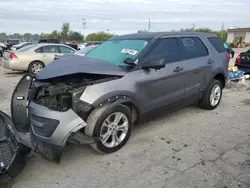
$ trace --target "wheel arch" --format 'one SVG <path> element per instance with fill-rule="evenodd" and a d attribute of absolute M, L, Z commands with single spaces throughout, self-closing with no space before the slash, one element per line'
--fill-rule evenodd
<path fill-rule="evenodd" d="M 122 94 L 113 95 L 114 93 L 112 95 L 108 94 L 102 97 L 95 101 L 92 105 L 95 108 L 102 107 L 102 106 L 111 104 L 114 105 L 121 104 L 127 107 L 128 107 L 132 114 L 133 120 L 133 122 L 138 122 L 142 113 L 142 112 L 141 108 L 139 104 L 131 94 L 126 93 L 122 95 Z"/>
<path fill-rule="evenodd" d="M 30 62 L 28 66 L 28 70 L 29 69 L 30 65 L 35 62 L 39 62 L 43 64 L 44 68 L 45 67 L 45 63 L 43 61 L 39 60 L 34 60 Z"/>
<path fill-rule="evenodd" d="M 220 73 L 218 73 L 212 78 L 221 82 L 223 89 L 225 87 L 226 83 L 226 76 L 225 78 L 224 74 Z"/>

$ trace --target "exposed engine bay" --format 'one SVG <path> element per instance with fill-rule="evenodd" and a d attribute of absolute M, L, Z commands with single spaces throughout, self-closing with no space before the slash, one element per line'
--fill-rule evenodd
<path fill-rule="evenodd" d="M 31 87 L 30 95 L 30 99 L 36 103 L 45 106 L 50 109 L 56 111 L 64 112 L 71 108 L 77 113 L 90 110 L 91 106 L 87 105 L 79 104 L 79 98 L 86 88 L 88 86 L 97 84 L 121 78 L 117 76 L 88 74 L 78 74 L 76 75 L 72 75 L 56 78 L 50 80 L 42 81 L 35 80 Z"/>

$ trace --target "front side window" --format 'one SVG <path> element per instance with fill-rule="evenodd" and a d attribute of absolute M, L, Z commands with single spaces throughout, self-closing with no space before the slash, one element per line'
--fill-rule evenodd
<path fill-rule="evenodd" d="M 206 56 L 208 55 L 208 51 L 206 47 L 203 42 L 202 42 L 200 38 L 196 37 L 180 37 L 182 38 L 178 38 L 182 60 L 184 60 Z"/>
<path fill-rule="evenodd" d="M 103 60 L 120 66 L 124 66 L 123 60 L 129 57 L 135 59 L 148 43 L 148 41 L 147 40 L 139 39 L 133 39 L 127 40 L 123 39 L 125 40 L 113 40 L 107 41 L 98 46 L 91 51 L 85 56 L 89 57 Z"/>
<path fill-rule="evenodd" d="M 180 58 L 180 56 L 177 42 L 176 38 L 168 38 L 164 39 L 160 39 L 160 41 L 156 47 L 152 50 L 148 57 L 149 59 L 154 60 L 159 60 L 164 59 L 165 61 L 165 63 L 170 63 L 178 61 Z"/>
<path fill-rule="evenodd" d="M 60 52 L 63 53 L 67 54 L 68 53 L 74 53 L 75 51 L 67 47 L 61 46 L 59 46 Z"/>
<path fill-rule="evenodd" d="M 58 47 L 56 46 L 43 46 L 42 49 L 43 53 L 59 53 Z"/>

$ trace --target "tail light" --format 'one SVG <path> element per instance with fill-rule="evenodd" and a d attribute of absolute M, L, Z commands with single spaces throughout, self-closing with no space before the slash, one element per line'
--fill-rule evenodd
<path fill-rule="evenodd" d="M 227 57 L 229 61 L 230 59 L 231 58 L 229 53 L 227 53 Z"/>
<path fill-rule="evenodd" d="M 237 56 L 236 61 L 236 63 L 241 64 L 241 57 L 239 56 Z"/>
<path fill-rule="evenodd" d="M 10 53 L 9 56 L 10 60 L 11 59 L 17 58 L 17 57 L 14 53 Z"/>

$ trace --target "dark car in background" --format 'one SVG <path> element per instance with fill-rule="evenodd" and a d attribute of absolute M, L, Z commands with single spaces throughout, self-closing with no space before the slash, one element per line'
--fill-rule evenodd
<path fill-rule="evenodd" d="M 241 70 L 242 70 L 246 73 L 250 73 L 250 49 L 249 49 L 245 52 L 243 52 L 238 55 L 235 62 L 235 66 L 239 67 L 237 68 Z"/>
<path fill-rule="evenodd" d="M 86 47 L 92 45 L 99 45 L 103 42 L 101 41 L 91 41 L 87 42 L 88 43 L 84 46 Z"/>
<path fill-rule="evenodd" d="M 37 44 L 38 43 L 60 43 L 60 40 L 52 38 L 44 38 L 42 39 L 37 39 L 33 40 L 33 43 Z"/>
<path fill-rule="evenodd" d="M 5 41 L 6 46 L 9 48 L 10 48 L 14 45 L 16 45 L 20 43 L 22 41 L 18 39 L 9 39 Z"/>

